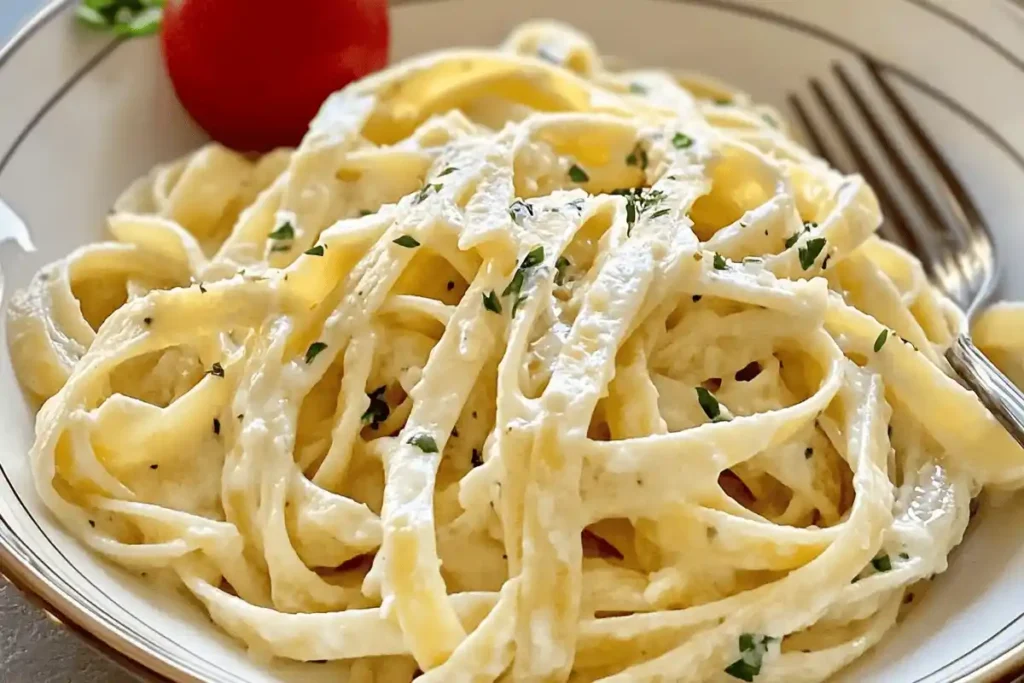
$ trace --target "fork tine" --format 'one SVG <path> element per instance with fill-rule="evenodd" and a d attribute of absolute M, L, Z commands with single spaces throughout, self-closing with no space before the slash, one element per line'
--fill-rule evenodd
<path fill-rule="evenodd" d="M 799 120 L 800 126 L 805 133 L 807 141 L 810 143 L 810 150 L 820 157 L 826 160 L 834 167 L 838 167 L 836 160 L 829 155 L 823 140 L 814 126 L 807 111 L 800 100 L 796 95 L 791 93 L 788 97 L 788 102 Z"/>
<path fill-rule="evenodd" d="M 867 72 L 917 143 L 946 184 L 959 205 L 955 208 L 961 210 L 965 218 L 978 224 L 982 223 L 979 210 L 935 144 L 908 110 L 902 99 L 882 76 L 878 65 L 872 60 L 866 60 Z"/>
<path fill-rule="evenodd" d="M 914 232 L 910 229 L 908 218 L 892 194 L 863 147 L 854 136 L 851 128 L 839 113 L 833 101 L 817 79 L 812 78 L 810 84 L 813 92 L 852 156 L 856 167 L 863 175 L 878 197 L 886 218 L 882 230 L 895 238 L 912 252 L 919 253 L 921 246 Z"/>
<path fill-rule="evenodd" d="M 956 226 L 950 226 L 932 200 L 927 190 L 916 173 L 909 166 L 903 156 L 896 152 L 901 148 L 882 124 L 877 115 L 868 105 L 863 94 L 839 62 L 833 64 L 833 70 L 837 77 L 876 139 L 882 142 L 879 146 L 899 176 L 905 182 L 929 220 L 938 225 L 944 225 L 955 232 Z"/>
<path fill-rule="evenodd" d="M 974 263 L 961 264 L 968 268 L 983 269 L 986 280 L 983 287 L 990 288 L 994 283 L 995 270 L 991 267 L 994 262 L 992 243 L 981 214 L 973 200 L 935 144 L 910 112 L 903 100 L 882 76 L 880 68 L 874 60 L 865 60 L 868 73 L 880 92 L 885 98 L 945 184 L 945 188 L 950 196 L 949 207 L 959 220 L 975 229 L 966 237 L 968 250 L 975 256 Z"/>

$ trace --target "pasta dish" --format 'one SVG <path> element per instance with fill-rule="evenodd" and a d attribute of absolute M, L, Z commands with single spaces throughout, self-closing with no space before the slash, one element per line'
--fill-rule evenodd
<path fill-rule="evenodd" d="M 880 641 L 928 577 L 944 570 L 982 487 L 1015 488 L 1024 483 L 1024 453 L 974 396 L 958 384 L 942 355 L 964 324 L 964 314 L 931 287 L 915 257 L 874 235 L 882 219 L 875 196 L 860 176 L 841 174 L 800 146 L 776 112 L 709 78 L 654 70 L 611 71 L 586 36 L 558 23 L 519 26 L 499 50 L 446 50 L 393 66 L 331 95 L 298 148 L 250 158 L 211 144 L 131 184 L 107 219 L 114 240 L 83 247 L 43 269 L 9 306 L 9 341 L 20 382 L 40 406 L 30 458 L 39 494 L 53 514 L 88 547 L 131 572 L 188 592 L 219 626 L 259 656 L 305 661 L 339 660 L 352 681 L 823 681 Z M 1018 309 L 997 307 L 981 319 L 974 338 L 1019 379 Z"/>

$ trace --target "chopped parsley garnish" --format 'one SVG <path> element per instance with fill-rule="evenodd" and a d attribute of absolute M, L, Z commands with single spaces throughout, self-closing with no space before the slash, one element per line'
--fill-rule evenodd
<path fill-rule="evenodd" d="M 731 676 L 749 683 L 753 682 L 756 676 L 760 674 L 764 657 L 767 653 L 768 646 L 775 638 L 759 634 L 742 634 L 738 639 L 740 658 L 728 666 L 724 671 Z"/>
<path fill-rule="evenodd" d="M 697 387 L 696 390 L 698 401 L 706 416 L 713 421 L 718 421 L 721 417 L 721 408 L 719 402 L 712 393 L 703 387 Z"/>
<path fill-rule="evenodd" d="M 534 267 L 543 262 L 544 258 L 544 248 L 542 244 L 530 251 L 524 259 L 520 267 L 522 269 L 526 269 Z"/>
<path fill-rule="evenodd" d="M 512 294 L 518 296 L 525 281 L 525 271 L 521 268 L 516 271 L 508 285 L 502 293 L 503 297 Z"/>
<path fill-rule="evenodd" d="M 218 418 L 213 418 L 213 431 L 215 435 L 219 435 L 221 430 L 221 424 Z"/>
<path fill-rule="evenodd" d="M 634 94 L 645 94 L 649 91 L 645 86 L 639 83 L 635 82 L 631 82 L 629 85 L 629 91 Z"/>
<path fill-rule="evenodd" d="M 437 177 L 439 178 L 450 174 L 458 170 L 456 167 L 449 166 L 439 173 Z"/>
<path fill-rule="evenodd" d="M 826 238 L 814 238 L 807 241 L 805 245 L 798 250 L 799 259 L 803 270 L 808 270 L 814 263 L 826 244 Z"/>
<path fill-rule="evenodd" d="M 726 259 L 716 252 L 714 255 L 713 262 L 714 269 L 719 270 L 726 270 L 728 266 Z"/>
<path fill-rule="evenodd" d="M 478 449 L 474 448 L 471 453 L 471 463 L 472 467 L 480 467 L 483 463 L 482 455 Z"/>
<path fill-rule="evenodd" d="M 368 210 L 364 209 L 360 209 L 362 210 L 359 210 L 359 215 L 360 217 L 364 217 L 372 214 L 375 212 Z"/>
<path fill-rule="evenodd" d="M 556 260 L 555 267 L 556 271 L 554 281 L 557 286 L 562 286 L 564 282 L 565 270 L 572 264 L 565 256 L 561 256 Z"/>
<path fill-rule="evenodd" d="M 518 199 L 509 206 L 508 212 L 512 220 L 517 224 L 522 225 L 523 221 L 526 217 L 534 217 L 534 212 L 533 207 L 528 203 Z"/>
<path fill-rule="evenodd" d="M 526 296 L 520 296 L 524 284 L 528 270 L 535 267 L 543 262 L 544 258 L 544 251 L 543 244 L 530 251 L 525 257 L 508 285 L 502 293 L 502 297 L 512 295 L 515 300 L 513 304 L 512 312 L 513 318 L 521 303 L 525 300 Z"/>
<path fill-rule="evenodd" d="M 225 376 L 225 372 L 220 362 L 214 362 L 211 367 L 207 374 L 217 377 L 223 378 Z"/>
<path fill-rule="evenodd" d="M 677 149 L 685 149 L 691 147 L 695 141 L 692 138 L 685 134 L 678 132 L 672 138 L 672 145 Z"/>
<path fill-rule="evenodd" d="M 438 453 L 439 451 L 437 444 L 433 437 L 428 434 L 420 433 L 410 438 L 407 443 L 411 445 L 415 446 L 425 453 Z"/>
<path fill-rule="evenodd" d="M 665 208 L 658 211 L 651 215 L 651 220 L 653 220 L 666 215 L 670 214 L 670 209 Z"/>
<path fill-rule="evenodd" d="M 273 231 L 268 235 L 269 239 L 276 240 L 289 240 L 294 239 L 295 235 L 294 228 L 291 223 L 287 221 Z"/>
<path fill-rule="evenodd" d="M 161 25 L 163 14 L 163 0 L 85 0 L 76 9 L 75 14 L 80 22 L 94 29 L 110 31 L 119 36 L 138 37 L 156 33 Z"/>
<path fill-rule="evenodd" d="M 361 417 L 361 421 L 365 424 L 371 424 L 375 426 L 387 420 L 390 414 L 390 409 L 388 403 L 382 398 L 386 390 L 386 384 L 372 391 L 368 395 L 370 402 L 369 406 Z"/>
<path fill-rule="evenodd" d="M 415 248 L 420 246 L 420 242 L 410 235 L 405 234 L 393 240 L 393 243 L 405 248 Z"/>
<path fill-rule="evenodd" d="M 637 142 L 631 152 L 626 156 L 625 161 L 627 165 L 637 167 L 643 170 L 647 169 L 649 161 L 648 154 L 641 143 Z"/>
<path fill-rule="evenodd" d="M 323 256 L 325 247 L 322 245 L 316 245 L 304 252 L 306 255 L 317 256 Z"/>
<path fill-rule="evenodd" d="M 287 244 L 282 244 L 280 245 L 275 245 L 271 247 L 270 252 L 286 252 L 291 250 L 291 245 Z"/>
<path fill-rule="evenodd" d="M 614 190 L 612 194 L 623 196 L 626 200 L 627 236 L 631 235 L 631 231 L 639 217 L 646 211 L 652 209 L 666 197 L 665 193 L 661 190 L 638 188 L 623 188 Z"/>
<path fill-rule="evenodd" d="M 583 183 L 589 181 L 589 175 L 581 167 L 574 163 L 568 170 L 568 175 L 571 180 L 576 183 Z"/>
<path fill-rule="evenodd" d="M 881 573 L 890 571 L 892 568 L 891 560 L 888 554 L 882 554 L 871 560 L 871 565 L 877 572 Z"/>
<path fill-rule="evenodd" d="M 713 101 L 717 105 L 725 106 L 733 104 L 733 99 L 726 97 L 721 98 L 717 98 Z"/>
<path fill-rule="evenodd" d="M 784 244 L 786 249 L 793 247 L 799 239 L 800 233 L 798 232 L 792 235 L 786 239 Z"/>
<path fill-rule="evenodd" d="M 417 194 L 414 199 L 413 204 L 418 204 L 425 200 L 431 193 L 435 193 L 441 190 L 444 185 L 440 183 L 426 184 Z"/>
<path fill-rule="evenodd" d="M 489 294 L 482 294 L 484 308 L 494 313 L 500 314 L 502 311 L 500 300 L 493 289 Z"/>
<path fill-rule="evenodd" d="M 880 351 L 886 342 L 888 337 L 888 329 L 883 329 L 875 340 L 873 348 L 876 353 Z"/>
<path fill-rule="evenodd" d="M 905 561 L 910 559 L 910 558 L 909 554 L 905 552 L 902 552 L 898 555 L 900 559 Z"/>
<path fill-rule="evenodd" d="M 305 360 L 306 364 L 310 364 L 317 356 L 320 353 L 327 348 L 327 344 L 318 341 L 311 344 L 308 348 L 305 354 Z"/>

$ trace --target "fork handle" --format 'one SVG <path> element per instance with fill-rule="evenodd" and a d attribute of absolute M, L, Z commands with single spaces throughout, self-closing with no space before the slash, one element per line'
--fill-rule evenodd
<path fill-rule="evenodd" d="M 983 354 L 976 347 L 968 334 L 960 334 L 944 355 L 954 370 L 1022 447 L 1024 447 L 1024 394 Z"/>

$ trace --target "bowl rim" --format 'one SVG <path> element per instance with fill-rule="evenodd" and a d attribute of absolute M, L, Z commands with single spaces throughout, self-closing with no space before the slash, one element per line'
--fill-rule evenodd
<path fill-rule="evenodd" d="M 171 653 L 148 648 L 124 631 L 109 623 L 93 610 L 80 604 L 59 574 L 34 560 L 34 555 L 8 522 L 0 514 L 0 575 L 51 619 L 70 631 L 99 653 L 141 679 L 160 683 L 180 681 L 202 681 L 199 670 Z M 957 683 L 1010 683 L 1024 680 L 1024 634 L 1021 641 L 960 677 Z M 49 0 L 44 6 L 21 25 L 5 44 L 0 45 L 0 70 L 37 33 L 78 0 Z M 416 0 L 392 0 L 393 5 L 414 4 Z M 125 40 L 117 37 L 113 43 Z"/>

